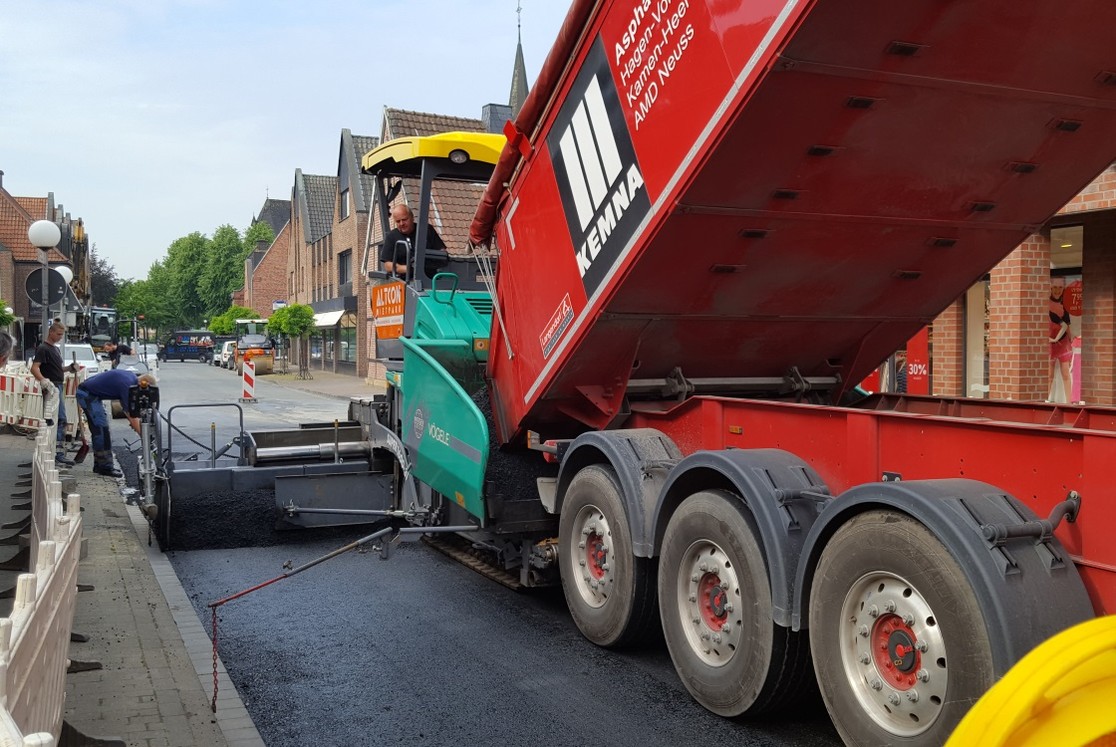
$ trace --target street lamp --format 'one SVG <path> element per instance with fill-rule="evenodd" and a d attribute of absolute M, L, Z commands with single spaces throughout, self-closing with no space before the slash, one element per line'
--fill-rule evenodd
<path fill-rule="evenodd" d="M 28 238 L 31 244 L 39 249 L 39 257 L 41 268 L 41 319 L 40 340 L 45 341 L 49 323 L 49 276 L 48 253 L 51 248 L 56 247 L 62 236 L 59 228 L 54 222 L 47 220 L 40 220 L 33 223 L 28 230 Z"/>

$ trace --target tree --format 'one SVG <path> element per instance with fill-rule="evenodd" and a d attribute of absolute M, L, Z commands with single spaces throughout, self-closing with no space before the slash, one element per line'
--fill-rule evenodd
<path fill-rule="evenodd" d="M 243 243 L 244 250 L 242 260 L 247 258 L 254 250 L 258 242 L 263 241 L 269 246 L 274 242 L 275 238 L 274 232 L 268 223 L 262 221 L 258 221 L 249 227 L 245 233 Z"/>
<path fill-rule="evenodd" d="M 235 330 L 235 319 L 256 318 L 257 312 L 253 309 L 237 305 L 233 305 L 223 313 L 212 318 L 209 323 L 209 329 L 216 334 L 221 335 L 226 335 L 233 334 Z"/>
<path fill-rule="evenodd" d="M 244 285 L 244 254 L 239 232 L 227 223 L 216 230 L 212 239 L 206 243 L 204 267 L 198 277 L 197 292 L 208 317 L 216 316 L 228 307 L 232 293 Z"/>
<path fill-rule="evenodd" d="M 166 285 L 163 289 L 175 307 L 176 326 L 197 326 L 206 315 L 206 308 L 198 293 L 199 278 L 207 260 L 206 253 L 207 238 L 199 232 L 195 232 L 175 240 L 168 248 L 167 257 L 162 266 L 166 271 Z"/>
<path fill-rule="evenodd" d="M 6 328 L 16 319 L 14 313 L 9 313 L 8 309 L 12 307 L 4 300 L 0 297 L 0 328 Z"/>
<path fill-rule="evenodd" d="M 283 334 L 301 341 L 298 358 L 299 362 L 299 378 L 310 378 L 307 364 L 309 355 L 305 342 L 315 327 L 313 308 L 303 304 L 291 304 L 276 310 L 269 319 L 269 330 Z"/>
<path fill-rule="evenodd" d="M 90 251 L 90 291 L 93 305 L 109 307 L 114 306 L 118 289 L 121 281 L 112 265 L 106 260 L 99 257 L 95 243 Z"/>
<path fill-rule="evenodd" d="M 189 325 L 175 302 L 171 289 L 170 272 L 162 262 L 155 262 L 149 270 L 147 279 L 136 281 L 122 280 L 117 296 L 116 307 L 121 318 L 144 316 L 144 326 L 154 330 L 157 337 L 166 332 Z"/>

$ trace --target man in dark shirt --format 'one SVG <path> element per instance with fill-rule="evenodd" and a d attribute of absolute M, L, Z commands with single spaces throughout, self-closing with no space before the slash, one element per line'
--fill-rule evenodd
<path fill-rule="evenodd" d="M 397 274 L 405 279 L 408 274 L 408 249 L 414 250 L 416 242 L 416 226 L 413 213 L 409 207 L 403 204 L 397 204 L 391 211 L 391 216 L 395 226 L 386 236 L 379 256 L 384 272 Z M 428 225 L 426 236 L 426 250 L 445 250 L 445 244 L 432 225 Z"/>
<path fill-rule="evenodd" d="M 103 351 L 107 354 L 111 364 L 111 368 L 117 368 L 119 364 L 121 356 L 133 355 L 132 349 L 125 344 L 120 344 L 110 341 L 103 346 Z"/>
<path fill-rule="evenodd" d="M 57 397 L 56 463 L 65 466 L 74 466 L 74 462 L 66 457 L 64 445 L 66 418 L 63 390 L 65 375 L 61 354 L 57 346 L 64 336 L 65 326 L 59 322 L 54 322 L 48 329 L 45 341 L 37 346 L 31 367 L 32 375 L 40 384 L 44 398 L 44 419 L 48 426 L 53 424 L 52 411 L 48 410 L 49 405 L 53 403 L 52 397 Z"/>
<path fill-rule="evenodd" d="M 90 377 L 77 387 L 77 402 L 85 414 L 90 428 L 94 458 L 93 473 L 113 477 L 121 477 L 122 473 L 114 467 L 108 418 L 103 405 L 104 400 L 119 400 L 125 409 L 125 415 L 136 434 L 141 434 L 140 420 L 127 413 L 129 388 L 145 381 L 150 386 L 156 386 L 155 378 L 148 373 L 137 377 L 135 373 L 124 369 L 113 369 Z"/>

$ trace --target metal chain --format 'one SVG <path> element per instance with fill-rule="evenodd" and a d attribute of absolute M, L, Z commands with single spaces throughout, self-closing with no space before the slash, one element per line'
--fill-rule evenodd
<path fill-rule="evenodd" d="M 213 677 L 213 694 L 211 706 L 211 711 L 216 714 L 217 708 L 218 684 L 218 616 L 217 607 L 212 608 L 212 655 Z"/>

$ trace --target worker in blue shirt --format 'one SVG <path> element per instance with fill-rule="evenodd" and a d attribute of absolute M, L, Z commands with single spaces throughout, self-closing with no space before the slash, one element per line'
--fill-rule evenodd
<path fill-rule="evenodd" d="M 92 448 L 94 456 L 93 472 L 104 476 L 121 477 L 122 473 L 114 467 L 108 418 L 102 403 L 106 400 L 119 400 L 132 427 L 137 434 L 142 433 L 139 419 L 131 416 L 127 411 L 130 387 L 143 383 L 152 387 L 156 385 L 155 377 L 147 373 L 137 377 L 134 372 L 123 369 L 112 369 L 90 377 L 78 386 L 76 396 L 77 402 L 86 416 L 92 437 Z"/>

